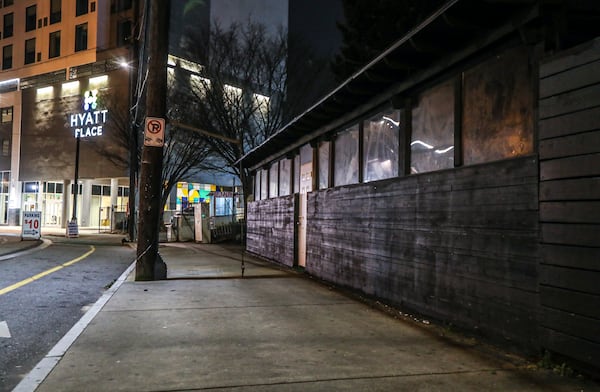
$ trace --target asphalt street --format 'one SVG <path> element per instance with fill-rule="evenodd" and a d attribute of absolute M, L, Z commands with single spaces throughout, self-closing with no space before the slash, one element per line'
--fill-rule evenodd
<path fill-rule="evenodd" d="M 127 246 L 121 246 L 115 241 L 109 244 L 80 241 L 76 243 L 66 241 L 56 236 L 51 246 L 41 251 L 34 251 L 26 255 L 0 261 L 0 391 L 10 391 L 65 334 L 81 317 L 89 306 L 94 303 L 112 283 L 133 261 L 135 251 Z"/>

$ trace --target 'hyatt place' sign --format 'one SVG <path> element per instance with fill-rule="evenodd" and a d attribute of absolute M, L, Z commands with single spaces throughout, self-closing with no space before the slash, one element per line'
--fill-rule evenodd
<path fill-rule="evenodd" d="M 97 110 L 97 90 L 92 90 L 84 92 L 84 100 L 83 105 L 84 113 L 70 114 L 70 127 L 74 129 L 74 137 L 79 138 L 101 136 L 103 131 L 103 126 L 106 122 L 107 118 L 108 110 Z"/>

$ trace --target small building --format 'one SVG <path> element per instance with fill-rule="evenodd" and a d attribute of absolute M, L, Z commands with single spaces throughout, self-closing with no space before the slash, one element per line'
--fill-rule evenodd
<path fill-rule="evenodd" d="M 247 211 L 247 251 L 279 263 L 305 268 L 306 272 L 326 281 L 365 293 L 401 308 L 471 332 L 506 346 L 536 354 L 546 349 L 597 371 L 600 357 L 600 229 L 600 4 L 596 2 L 496 1 L 452 0 L 304 113 L 245 156 L 240 163 L 254 174 L 254 194 Z"/>

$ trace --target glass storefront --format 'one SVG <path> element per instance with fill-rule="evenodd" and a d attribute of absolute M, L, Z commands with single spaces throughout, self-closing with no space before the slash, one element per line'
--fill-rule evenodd
<path fill-rule="evenodd" d="M 10 171 L 1 171 L 0 174 L 0 224 L 8 224 L 8 211 L 9 191 L 10 175 Z"/>

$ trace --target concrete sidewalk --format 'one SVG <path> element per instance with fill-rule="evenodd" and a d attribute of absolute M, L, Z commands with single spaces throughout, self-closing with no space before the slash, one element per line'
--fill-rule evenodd
<path fill-rule="evenodd" d="M 61 342 L 15 390 L 31 390 L 45 377 L 37 391 L 179 391 L 208 390 L 231 391 L 560 391 L 600 391 L 598 384 L 584 380 L 557 376 L 546 371 L 530 369 L 523 360 L 480 349 L 476 343 L 452 342 L 440 337 L 435 327 L 394 318 L 300 274 L 245 256 L 245 277 L 241 279 L 242 253 L 239 247 L 193 244 L 161 245 L 160 252 L 168 266 L 168 281 L 134 282 L 131 275 L 122 277 L 98 305 L 97 313 L 86 326 L 76 325 L 72 334 L 75 342 Z"/>

